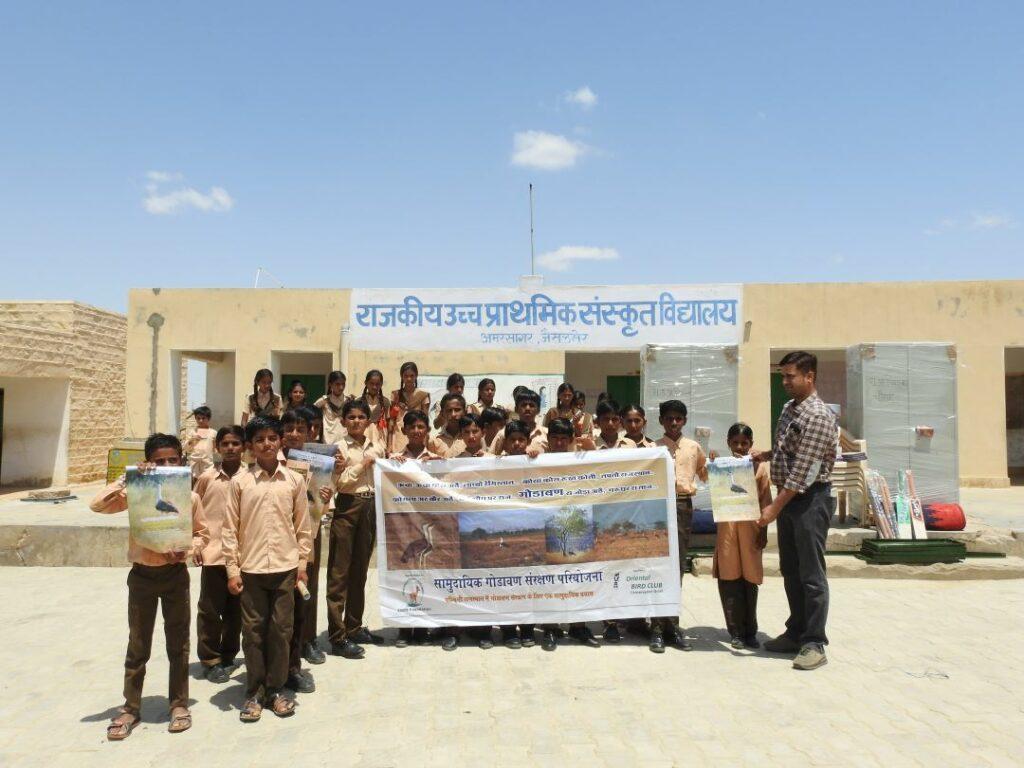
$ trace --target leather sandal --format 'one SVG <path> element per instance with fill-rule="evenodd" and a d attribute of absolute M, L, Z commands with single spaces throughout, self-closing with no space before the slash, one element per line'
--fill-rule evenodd
<path fill-rule="evenodd" d="M 192 727 L 192 718 L 191 713 L 187 711 L 183 714 L 174 715 L 172 712 L 170 721 L 168 728 L 168 733 L 180 733 L 186 731 Z"/>
<path fill-rule="evenodd" d="M 141 721 L 140 717 L 122 709 L 107 728 L 107 739 L 111 741 L 120 741 L 128 738 L 133 730 Z M 126 715 L 130 715 L 133 718 L 128 722 L 120 719 Z"/>
<path fill-rule="evenodd" d="M 262 713 L 263 707 L 256 698 L 250 698 L 245 701 L 240 712 L 239 717 L 242 722 L 256 722 L 260 720 Z"/>
<path fill-rule="evenodd" d="M 283 718 L 291 716 L 295 713 L 295 702 L 281 694 L 275 694 L 268 699 L 267 703 L 273 713 L 279 717 Z"/>

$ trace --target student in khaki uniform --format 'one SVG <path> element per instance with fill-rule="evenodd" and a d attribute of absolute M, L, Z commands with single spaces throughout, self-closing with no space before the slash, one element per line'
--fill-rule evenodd
<path fill-rule="evenodd" d="M 537 424 L 536 420 L 541 404 L 540 395 L 524 387 L 519 389 L 516 398 L 516 413 L 518 417 L 517 421 L 527 429 L 528 444 L 525 453 L 533 459 L 547 449 L 547 429 Z M 497 456 L 502 455 L 505 451 L 504 443 L 510 422 L 506 423 L 505 434 L 499 433 L 490 449 L 493 454 Z"/>
<path fill-rule="evenodd" d="M 196 426 L 187 431 L 184 447 L 184 452 L 188 457 L 189 465 L 192 471 L 193 479 L 197 479 L 204 472 L 214 466 L 214 440 L 217 432 L 209 426 L 213 411 L 207 406 L 200 406 L 192 411 Z"/>
<path fill-rule="evenodd" d="M 699 444 L 683 436 L 682 431 L 687 419 L 687 410 L 685 404 L 678 400 L 666 400 L 659 405 L 659 422 L 664 430 L 664 436 L 655 442 L 667 448 L 675 464 L 677 528 L 680 574 L 680 580 L 683 576 L 692 525 L 693 509 L 692 501 L 696 491 L 696 479 L 707 480 L 706 458 Z M 679 625 L 679 616 L 652 619 L 652 632 L 650 640 L 650 651 L 663 654 L 666 641 L 684 651 L 692 650 L 692 646 L 685 637 Z"/>
<path fill-rule="evenodd" d="M 656 447 L 657 443 L 645 434 L 647 423 L 645 411 L 640 405 L 630 404 L 621 410 L 620 414 L 622 426 L 625 432 L 625 437 L 634 443 L 636 448 L 649 448 Z"/>
<path fill-rule="evenodd" d="M 487 408 L 493 407 L 496 390 L 496 385 L 494 380 L 489 378 L 482 378 L 478 384 L 478 396 L 477 401 L 467 407 L 468 413 L 478 416 L 482 415 L 483 411 Z"/>
<path fill-rule="evenodd" d="M 351 659 L 361 659 L 366 651 L 359 643 L 372 642 L 372 638 L 362 624 L 365 601 L 365 583 L 375 540 L 375 516 L 373 466 L 376 459 L 384 456 L 381 446 L 366 435 L 371 410 L 362 400 L 346 403 L 343 414 L 347 434 L 338 444 L 334 478 L 337 495 L 330 530 L 327 597 L 328 631 L 332 654 Z"/>
<path fill-rule="evenodd" d="M 382 371 L 374 369 L 368 371 L 364 379 L 364 388 L 359 398 L 365 402 L 370 410 L 370 422 L 366 433 L 369 438 L 380 445 L 382 453 L 386 453 L 387 447 L 390 414 L 392 409 L 392 403 L 383 393 L 384 380 Z"/>
<path fill-rule="evenodd" d="M 312 543 L 305 480 L 279 460 L 283 430 L 280 420 L 273 417 L 255 416 L 246 424 L 246 445 L 256 462 L 231 479 L 222 538 L 230 593 L 241 596 L 243 650 L 246 664 L 247 691 L 240 718 L 244 723 L 260 720 L 264 705 L 281 718 L 295 714 L 294 702 L 283 693 L 289 669 L 289 649 L 292 633 L 297 585 L 307 582 L 307 562 L 311 555 Z"/>
<path fill-rule="evenodd" d="M 490 451 L 498 435 L 502 433 L 509 416 L 503 407 L 497 406 L 484 408 L 480 415 L 480 425 L 484 432 L 484 445 Z"/>
<path fill-rule="evenodd" d="M 401 388 L 392 392 L 390 399 L 391 407 L 389 417 L 389 428 L 390 434 L 388 452 L 398 455 L 402 454 L 407 441 L 404 431 L 404 414 L 414 410 L 419 410 L 426 414 L 430 413 L 430 396 L 428 392 L 418 388 L 418 368 L 415 362 L 409 361 L 402 364 L 400 370 Z"/>
<path fill-rule="evenodd" d="M 261 369 L 256 372 L 254 379 L 253 394 L 246 397 L 242 402 L 240 424 L 245 427 L 249 419 L 257 415 L 263 415 L 279 418 L 283 411 L 283 405 L 282 398 L 273 391 L 273 373 L 268 369 Z"/>
<path fill-rule="evenodd" d="M 455 458 L 477 458 L 491 455 L 484 441 L 484 432 L 481 425 L 481 419 L 478 415 L 469 414 L 462 417 L 459 422 L 461 438 L 463 449 Z"/>
<path fill-rule="evenodd" d="M 503 451 L 501 456 L 520 456 L 529 454 L 531 428 L 521 420 L 514 419 L 507 422 L 502 439 Z M 509 649 L 529 648 L 535 645 L 533 624 L 509 624 L 499 626 L 504 644 Z M 537 397 L 537 406 L 539 409 L 539 397 Z M 546 447 L 546 430 L 545 432 L 545 449 Z M 521 398 L 527 396 L 523 394 Z"/>
<path fill-rule="evenodd" d="M 298 473 L 306 484 L 307 507 L 310 511 L 310 529 L 313 545 L 306 567 L 308 600 L 296 598 L 294 602 L 293 627 L 289 648 L 289 669 L 286 686 L 297 693 L 311 693 L 315 691 L 315 682 L 310 672 L 302 668 L 300 659 L 305 658 L 310 664 L 322 664 L 326 660 L 324 654 L 315 644 L 316 632 L 316 618 L 321 552 L 320 517 L 312 517 L 312 503 L 314 493 L 320 495 L 320 489 L 309 487 L 312 477 L 307 463 L 287 458 L 292 451 L 301 450 L 304 444 L 311 441 L 311 420 L 317 409 L 302 406 L 285 412 L 281 420 L 283 431 L 282 448 L 287 468 Z"/>
<path fill-rule="evenodd" d="M 457 395 L 464 398 L 465 379 L 460 373 L 453 373 L 448 376 L 446 384 L 446 396 L 452 396 Z M 443 405 L 441 405 L 436 416 L 433 420 L 433 425 L 434 429 L 442 429 L 447 421 L 446 417 L 444 413 Z M 465 398 L 462 402 L 465 403 Z"/>
<path fill-rule="evenodd" d="M 353 398 L 345 394 L 346 382 L 346 375 L 341 371 L 336 370 L 329 373 L 327 381 L 328 392 L 317 400 L 314 405 L 323 413 L 323 424 L 322 435 L 324 443 L 329 444 L 338 442 L 344 435 L 344 427 L 342 419 L 342 409 L 345 403 Z"/>
<path fill-rule="evenodd" d="M 612 399 L 607 399 L 597 405 L 596 414 L 596 424 L 598 432 L 595 439 L 596 449 L 600 450 L 620 448 L 635 448 L 636 444 L 631 440 L 620 435 L 622 426 L 618 403 Z"/>
<path fill-rule="evenodd" d="M 399 463 L 410 460 L 419 462 L 442 459 L 443 457 L 433 452 L 428 448 L 429 424 L 429 418 L 425 411 L 411 410 L 406 412 L 403 418 L 403 432 L 405 439 L 405 448 L 399 453 L 390 454 L 389 458 Z M 401 648 L 407 647 L 411 643 L 419 644 L 428 640 L 429 634 L 426 628 L 400 628 L 396 642 L 396 647 Z"/>
<path fill-rule="evenodd" d="M 593 420 L 589 413 L 578 407 L 576 403 L 578 394 L 571 383 L 564 382 L 557 388 L 557 405 L 549 409 L 545 415 L 543 425 L 547 428 L 555 418 L 563 418 L 569 420 L 573 424 L 575 433 L 577 438 L 585 436 L 590 437 L 593 431 Z"/>
<path fill-rule="evenodd" d="M 196 482 L 194 491 L 202 500 L 210 540 L 202 553 L 201 585 L 196 618 L 198 655 L 207 680 L 220 684 L 227 683 L 235 666 L 235 658 L 240 649 L 241 618 L 239 598 L 228 591 L 228 582 L 221 537 L 231 479 L 241 470 L 244 445 L 244 431 L 240 426 L 232 425 L 219 429 L 214 442 L 222 463 L 202 473 Z"/>
<path fill-rule="evenodd" d="M 169 699 L 170 717 L 169 732 L 177 733 L 190 729 L 188 660 L 191 616 L 190 599 L 190 581 L 185 562 L 189 552 L 162 554 L 143 548 L 128 534 L 128 558 L 133 564 L 128 576 L 128 619 L 129 635 L 124 674 L 124 704 L 107 728 L 107 738 L 112 741 L 124 740 L 140 722 L 141 698 L 147 663 L 150 659 L 153 634 L 158 604 L 162 607 L 169 671 Z M 144 444 L 145 462 L 138 467 L 143 472 L 159 466 L 183 466 L 182 445 L 176 436 L 157 433 L 150 436 Z M 89 504 L 94 512 L 110 514 L 126 510 L 128 505 L 124 475 L 115 482 L 105 487 Z M 202 552 L 209 540 L 201 498 L 193 492 L 191 496 L 192 504 L 193 534 L 191 553 L 196 563 L 202 565 Z"/>
<path fill-rule="evenodd" d="M 464 450 L 465 445 L 461 438 L 461 429 L 460 422 L 465 413 L 465 401 L 462 395 L 449 393 L 442 397 L 440 404 L 443 417 L 444 428 L 433 440 L 432 450 L 447 458 L 456 456 Z"/>
<path fill-rule="evenodd" d="M 302 381 L 298 379 L 294 379 L 290 384 L 287 393 L 287 399 L 283 406 L 285 411 L 297 409 L 307 404 L 307 395 L 305 387 Z"/>

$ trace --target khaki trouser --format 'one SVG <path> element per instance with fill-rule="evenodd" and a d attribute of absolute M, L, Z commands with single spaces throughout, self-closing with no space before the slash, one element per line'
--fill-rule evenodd
<path fill-rule="evenodd" d="M 365 586 L 369 564 L 375 542 L 375 511 L 373 498 L 365 498 L 338 493 L 330 529 L 330 538 L 327 571 L 327 606 L 329 639 L 332 645 L 341 643 L 361 627 L 365 605 Z"/>
<path fill-rule="evenodd" d="M 197 650 L 199 658 L 204 667 L 230 663 L 237 655 L 240 649 L 241 613 L 239 596 L 232 595 L 227 588 L 227 575 L 225 566 L 203 566 L 201 574 L 201 587 L 197 610 Z"/>
<path fill-rule="evenodd" d="M 680 580 L 682 580 L 686 567 L 686 559 L 691 535 L 693 512 L 692 497 L 677 497 L 676 507 L 677 523 L 677 532 Z M 651 623 L 652 631 L 661 627 L 665 630 L 673 629 L 679 626 L 679 615 L 675 616 L 652 618 Z"/>
<path fill-rule="evenodd" d="M 293 629 L 290 645 L 290 670 L 297 670 L 301 669 L 302 648 L 306 643 L 315 643 L 318 600 L 318 590 L 320 570 L 321 543 L 322 538 L 320 529 L 317 525 L 312 553 L 307 565 L 307 588 L 310 594 L 309 600 L 304 600 L 299 592 L 294 596 L 295 600 L 293 622 Z"/>
<path fill-rule="evenodd" d="M 125 710 L 139 716 L 146 664 L 150 658 L 158 601 L 162 610 L 169 670 L 169 683 L 168 696 L 170 709 L 188 706 L 189 691 L 188 670 L 190 622 L 190 579 L 184 563 L 158 566 L 133 565 L 127 578 L 129 639 L 125 661 L 124 690 Z"/>
<path fill-rule="evenodd" d="M 296 569 L 284 572 L 264 574 L 242 573 L 243 589 L 241 594 L 242 642 L 247 674 L 247 697 L 264 699 L 278 692 L 287 681 L 289 662 L 289 646 L 293 627 Z"/>

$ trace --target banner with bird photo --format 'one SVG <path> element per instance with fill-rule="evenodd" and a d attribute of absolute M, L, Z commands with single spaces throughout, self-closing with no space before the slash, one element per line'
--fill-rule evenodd
<path fill-rule="evenodd" d="M 465 626 L 522 623 L 554 623 L 676 615 L 679 611 L 680 588 L 673 464 L 665 448 L 543 454 L 539 457 L 509 456 L 425 461 L 378 460 L 375 464 L 378 568 L 382 619 L 389 625 L 407 627 Z"/>
<path fill-rule="evenodd" d="M 708 484 L 711 500 L 712 512 L 715 523 L 750 521 L 757 521 L 761 515 L 753 464 L 751 457 L 719 457 L 707 464 L 708 474 Z"/>
<path fill-rule="evenodd" d="M 135 465 L 126 468 L 126 488 L 130 534 L 138 544 L 155 552 L 164 553 L 188 551 L 192 544 L 192 476 L 189 467 L 155 467 L 141 473 Z"/>

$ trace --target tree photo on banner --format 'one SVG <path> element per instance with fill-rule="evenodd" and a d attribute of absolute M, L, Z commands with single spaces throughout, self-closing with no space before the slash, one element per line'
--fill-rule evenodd
<path fill-rule="evenodd" d="M 586 621 L 672 615 L 678 612 L 679 588 L 673 464 L 665 448 L 600 451 L 581 454 L 543 454 L 535 460 L 522 456 L 488 457 L 427 462 L 378 460 L 375 464 L 378 567 L 382 619 L 391 626 L 421 627 Z"/>

